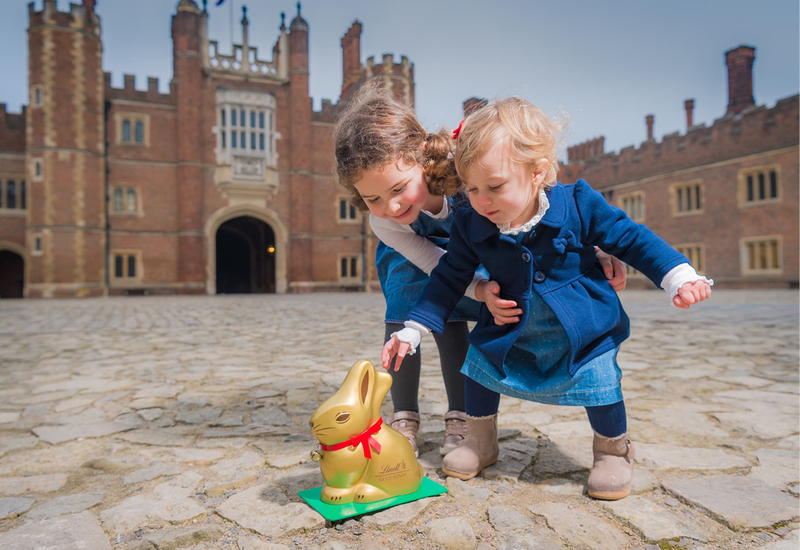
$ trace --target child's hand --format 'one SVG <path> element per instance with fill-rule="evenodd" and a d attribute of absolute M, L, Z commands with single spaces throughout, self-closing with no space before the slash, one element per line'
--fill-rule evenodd
<path fill-rule="evenodd" d="M 596 256 L 605 275 L 613 289 L 618 292 L 626 289 L 626 271 L 624 263 L 614 256 L 605 253 L 595 246 Z"/>
<path fill-rule="evenodd" d="M 484 302 L 494 318 L 496 325 L 501 325 L 519 322 L 522 309 L 517 308 L 517 304 L 515 301 L 505 300 L 499 297 L 500 288 L 498 283 L 494 281 L 480 281 L 476 287 L 476 296 Z"/>
<path fill-rule="evenodd" d="M 688 310 L 692 304 L 695 304 L 709 298 L 711 293 L 711 288 L 708 282 L 702 280 L 698 280 L 690 283 L 686 283 L 679 288 L 678 293 L 673 299 L 673 304 L 677 307 Z"/>
<path fill-rule="evenodd" d="M 390 370 L 392 358 L 396 357 L 394 370 L 398 371 L 405 356 L 411 347 L 410 343 L 401 341 L 394 334 L 389 341 L 385 345 L 382 352 L 382 365 L 386 370 Z"/>

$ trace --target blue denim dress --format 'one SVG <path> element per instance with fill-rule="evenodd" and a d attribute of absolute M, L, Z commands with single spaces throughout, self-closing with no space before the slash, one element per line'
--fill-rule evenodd
<path fill-rule="evenodd" d="M 385 323 L 402 323 L 407 320 L 410 312 L 420 295 L 429 278 L 427 274 L 391 247 L 379 242 L 376 253 L 375 263 L 380 283 L 386 302 Z M 421 212 L 411 227 L 417 235 L 427 238 L 441 248 L 446 250 L 454 215 L 454 206 L 462 197 L 449 198 L 449 216 L 443 220 L 437 220 Z M 447 322 L 460 321 L 477 321 L 481 303 L 465 296 L 460 301 Z"/>
<path fill-rule="evenodd" d="M 470 346 L 462 373 L 489 389 L 509 396 L 552 405 L 587 406 L 599 406 L 617 403 L 623 399 L 620 383 L 621 371 L 616 360 L 618 347 L 594 358 L 579 369 L 574 376 L 569 374 L 569 344 L 567 334 L 552 310 L 534 289 L 529 302 L 531 312 L 526 326 L 506 357 L 506 361 L 501 370 L 474 347 Z M 524 233 L 517 236 L 522 239 Z"/>

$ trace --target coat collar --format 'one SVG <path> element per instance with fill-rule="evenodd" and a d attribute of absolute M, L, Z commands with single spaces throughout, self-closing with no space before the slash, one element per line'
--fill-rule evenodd
<path fill-rule="evenodd" d="M 566 214 L 566 194 L 564 187 L 560 182 L 545 191 L 548 198 L 550 205 L 539 224 L 554 227 L 559 227 L 563 225 Z M 473 242 L 480 242 L 500 232 L 496 225 L 486 218 L 478 214 L 473 210 L 471 215 L 470 238 Z"/>

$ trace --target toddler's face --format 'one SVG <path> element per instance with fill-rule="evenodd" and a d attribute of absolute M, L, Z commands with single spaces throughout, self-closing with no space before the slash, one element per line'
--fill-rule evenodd
<path fill-rule="evenodd" d="M 529 221 L 535 214 L 538 207 L 538 190 L 545 173 L 538 171 L 534 172 L 524 165 L 514 162 L 509 156 L 507 143 L 503 141 L 496 144 L 482 157 L 472 164 L 464 175 L 470 202 L 475 211 L 496 224 L 509 224 L 513 227 L 518 227 Z"/>
<path fill-rule="evenodd" d="M 371 213 L 380 218 L 389 219 L 401 224 L 412 224 L 419 215 L 421 209 L 426 208 L 426 202 L 431 199 L 422 168 L 418 165 L 409 165 L 400 161 L 380 168 L 364 171 L 360 180 L 354 186 L 366 203 Z"/>

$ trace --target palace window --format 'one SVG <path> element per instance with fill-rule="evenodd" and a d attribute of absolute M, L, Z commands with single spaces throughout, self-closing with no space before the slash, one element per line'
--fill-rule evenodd
<path fill-rule="evenodd" d="M 239 179 L 262 179 L 266 167 L 276 167 L 278 158 L 274 153 L 273 141 L 281 137 L 273 130 L 272 123 L 273 113 L 276 107 L 275 97 L 269 93 L 220 88 L 217 92 L 217 157 L 220 164 L 234 164 L 234 178 Z"/>
<path fill-rule="evenodd" d="M 644 192 L 635 192 L 619 198 L 619 203 L 628 216 L 628 217 L 637 222 L 643 222 L 645 217 L 644 206 Z"/>
<path fill-rule="evenodd" d="M 0 210 L 25 210 L 27 199 L 27 189 L 25 180 L 19 181 L 11 179 L 0 178 Z"/>
<path fill-rule="evenodd" d="M 111 252 L 112 264 L 111 270 L 113 279 L 117 282 L 133 282 L 141 279 L 141 255 L 140 251 L 115 250 Z"/>
<path fill-rule="evenodd" d="M 782 264 L 781 237 L 777 236 L 747 238 L 741 240 L 741 263 L 742 273 L 746 275 L 754 275 L 776 273 L 782 273 Z"/>
<path fill-rule="evenodd" d="M 704 253 L 704 246 L 701 244 L 691 243 L 693 244 L 683 244 L 675 246 L 676 250 L 687 257 L 694 268 L 699 274 L 704 274 L 705 270 Z"/>
<path fill-rule="evenodd" d="M 138 189 L 131 187 L 112 187 L 112 212 L 115 214 L 138 214 L 140 209 L 139 208 Z"/>
<path fill-rule="evenodd" d="M 126 145 L 138 145 L 149 146 L 149 115 L 137 113 L 116 113 L 115 118 L 117 125 L 117 130 L 116 143 Z"/>
<path fill-rule="evenodd" d="M 777 164 L 741 170 L 738 175 L 739 185 L 739 206 L 746 206 L 756 205 L 769 202 L 778 202 L 780 199 L 780 168 Z"/>
<path fill-rule="evenodd" d="M 679 216 L 700 213 L 703 211 L 704 191 L 701 179 L 687 183 L 676 184 L 670 187 L 672 211 L 672 216 Z"/>
<path fill-rule="evenodd" d="M 44 177 L 44 166 L 43 161 L 40 157 L 36 159 L 33 159 L 32 163 L 33 181 L 42 181 Z"/>
<path fill-rule="evenodd" d="M 338 260 L 339 264 L 339 278 L 340 282 L 360 282 L 360 271 L 361 256 L 357 254 L 355 255 L 340 255 Z"/>
<path fill-rule="evenodd" d="M 614 190 L 612 189 L 613 190 L 608 190 L 601 193 L 606 200 L 609 204 L 613 204 Z"/>
<path fill-rule="evenodd" d="M 338 222 L 343 223 L 350 223 L 359 221 L 358 211 L 350 202 L 349 198 L 341 196 L 337 200 L 338 204 L 337 215 Z"/>
<path fill-rule="evenodd" d="M 36 234 L 32 236 L 33 238 L 33 244 L 32 255 L 38 256 L 42 254 L 43 242 L 42 244 L 43 238 L 41 234 Z"/>
<path fill-rule="evenodd" d="M 39 107 L 43 104 L 44 92 L 44 87 L 41 85 L 36 85 L 31 89 L 32 95 L 32 100 L 31 102 L 33 107 Z"/>

